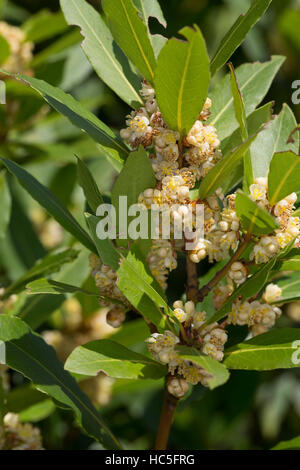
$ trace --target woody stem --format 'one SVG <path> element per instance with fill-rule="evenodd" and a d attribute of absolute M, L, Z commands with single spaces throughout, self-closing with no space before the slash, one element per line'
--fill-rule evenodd
<path fill-rule="evenodd" d="M 167 387 L 167 382 L 166 384 L 164 396 L 164 399 L 161 413 L 160 422 L 156 439 L 155 450 L 166 450 L 168 442 L 169 436 L 175 413 L 178 401 L 178 399 L 169 393 Z"/>
<path fill-rule="evenodd" d="M 241 242 L 238 248 L 227 264 L 220 270 L 208 284 L 204 286 L 198 292 L 197 301 L 202 302 L 203 300 L 209 293 L 223 278 L 227 273 L 231 267 L 233 263 L 237 261 L 241 256 L 247 248 L 251 240 L 251 234 L 247 234 L 243 242 Z"/>

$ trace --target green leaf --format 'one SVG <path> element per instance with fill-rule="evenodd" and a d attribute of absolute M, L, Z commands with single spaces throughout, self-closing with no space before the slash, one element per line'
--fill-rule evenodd
<path fill-rule="evenodd" d="M 24 410 L 19 414 L 19 418 L 20 422 L 24 423 L 28 422 L 33 423 L 38 422 L 47 418 L 48 417 L 55 411 L 56 407 L 52 400 L 50 399 L 49 399 L 42 402 L 35 404 L 28 408 Z"/>
<path fill-rule="evenodd" d="M 293 192 L 299 191 L 300 187 L 300 156 L 290 151 L 288 152 L 281 152 L 274 155 L 271 161 L 268 177 L 268 192 L 270 205 L 272 206 Z"/>
<path fill-rule="evenodd" d="M 240 90 L 235 72 L 232 64 L 229 62 L 230 74 L 230 80 L 235 112 L 236 118 L 239 124 L 242 140 L 247 140 L 248 136 L 245 107 L 242 94 Z"/>
<path fill-rule="evenodd" d="M 4 341 L 6 345 L 6 362 L 9 367 L 19 372 L 32 381 L 35 387 L 51 397 L 64 408 L 68 408 L 74 412 L 78 421 L 85 431 L 88 434 L 96 439 L 109 449 L 120 449 L 120 445 L 118 441 L 107 427 L 98 412 L 93 406 L 89 399 L 80 389 L 77 383 L 68 372 L 63 369 L 63 365 L 58 359 L 54 350 L 51 346 L 47 345 L 41 337 L 31 332 L 28 326 L 19 319 L 2 315 L 0 316 L 0 340 Z"/>
<path fill-rule="evenodd" d="M 264 334 L 255 337 L 243 343 L 241 343 L 225 351 L 225 355 L 224 364 L 230 369 L 257 370 L 270 370 L 286 368 L 299 367 L 299 361 L 295 360 L 297 353 L 298 355 L 297 347 L 295 342 L 300 340 L 300 329 L 292 328 L 282 328 L 272 330 Z"/>
<path fill-rule="evenodd" d="M 62 13 L 62 12 L 53 13 L 48 10 L 40 10 L 36 15 L 31 15 L 27 21 L 22 25 L 22 29 L 26 35 L 26 40 L 32 41 L 36 44 L 40 42 L 44 41 L 64 32 L 67 28 L 67 24 Z"/>
<path fill-rule="evenodd" d="M 84 51 L 99 77 L 122 99 L 131 106 L 135 108 L 142 104 L 142 100 L 137 91 L 140 84 L 140 80 L 136 75 L 126 57 L 115 42 L 105 22 L 96 10 L 84 0 L 61 0 L 61 7 L 68 23 L 80 27 L 81 33 L 84 38 L 82 45 Z M 123 29 L 124 25 L 120 27 Z"/>
<path fill-rule="evenodd" d="M 112 2 L 109 0 L 102 0 L 102 7 L 104 11 L 114 38 L 124 52 L 147 80 L 152 83 L 154 79 L 154 72 L 156 65 L 156 61 L 153 49 L 148 35 L 147 26 L 140 17 L 136 8 L 133 4 L 131 0 L 115 0 Z"/>
<path fill-rule="evenodd" d="M 291 133 L 297 125 L 296 120 L 292 111 L 288 105 L 284 104 L 281 113 L 272 121 L 266 126 L 250 149 L 254 178 L 263 177 L 267 176 L 270 163 L 274 154 L 278 152 L 285 152 L 289 150 L 298 154 L 299 148 L 299 134 L 295 135 L 294 142 L 287 142 Z"/>
<path fill-rule="evenodd" d="M 77 347 L 68 358 L 65 364 L 65 369 L 71 372 L 91 376 L 95 376 L 101 371 L 113 378 L 132 379 L 158 379 L 167 375 L 167 368 L 159 363 L 145 356 L 132 351 L 114 341 L 104 339 L 90 342 L 82 346 Z"/>
<path fill-rule="evenodd" d="M 40 67 L 45 64 L 51 66 L 51 62 L 52 58 L 65 51 L 79 44 L 82 38 L 79 31 L 75 30 L 67 33 L 55 41 L 51 41 L 49 46 L 42 49 L 39 53 L 35 54 L 33 59 L 30 65 L 35 68 Z"/>
<path fill-rule="evenodd" d="M 48 213 L 54 217 L 60 224 L 78 240 L 91 251 L 95 252 L 96 249 L 91 239 L 85 230 L 79 224 L 68 210 L 62 205 L 57 197 L 46 187 L 40 183 L 31 175 L 21 167 L 12 161 L 3 158 L 1 159 L 7 168 L 13 175 L 17 177 L 20 183 L 39 204 L 46 209 Z"/>
<path fill-rule="evenodd" d="M 85 215 L 90 232 L 93 239 L 99 255 L 103 263 L 112 267 L 116 272 L 119 267 L 120 260 L 121 258 L 119 253 L 109 238 L 101 240 L 97 235 L 97 226 L 100 220 L 100 219 L 90 214 L 85 213 Z"/>
<path fill-rule="evenodd" d="M 11 49 L 9 44 L 7 40 L 1 35 L 0 36 L 0 64 L 3 64 L 9 57 L 11 53 Z"/>
<path fill-rule="evenodd" d="M 287 441 L 283 441 L 279 443 L 274 447 L 270 450 L 300 450 L 300 436 L 299 436 Z"/>
<path fill-rule="evenodd" d="M 270 61 L 262 63 L 257 62 L 253 63 L 244 64 L 236 69 L 236 76 L 240 90 L 243 95 L 245 107 L 246 116 L 253 112 L 258 105 L 263 99 L 268 91 L 273 80 L 284 60 L 283 56 L 273 56 Z M 217 128 L 218 136 L 221 141 L 232 134 L 238 127 L 238 123 L 235 116 L 234 106 L 230 83 L 230 76 L 228 73 L 216 86 L 209 94 L 212 101 L 211 116 L 208 122 Z"/>
<path fill-rule="evenodd" d="M 252 297 L 262 290 L 267 281 L 276 261 L 276 257 L 275 257 L 265 264 L 255 273 L 236 289 L 231 295 L 222 307 L 213 315 L 208 319 L 205 325 L 207 325 L 220 320 L 228 314 L 230 313 L 232 304 L 236 298 L 240 298 L 242 301 L 248 298 Z"/>
<path fill-rule="evenodd" d="M 262 126 L 270 121 L 272 117 L 272 109 L 275 102 L 270 102 L 265 105 L 260 107 L 251 113 L 247 118 L 247 126 L 249 135 L 253 135 L 253 134 L 258 132 Z M 224 155 L 228 153 L 228 152 L 242 143 L 242 141 L 240 129 L 236 129 L 232 134 L 221 143 L 221 149 Z"/>
<path fill-rule="evenodd" d="M 156 57 L 158 56 L 160 51 L 165 44 L 168 39 L 158 34 L 152 35 L 150 31 L 149 24 L 149 17 L 155 18 L 165 29 L 167 26 L 167 24 L 160 6 L 157 0 L 133 0 L 133 3 L 138 10 L 141 17 L 148 28 L 148 35 L 154 51 Z"/>
<path fill-rule="evenodd" d="M 86 295 L 95 296 L 99 296 L 99 292 L 91 292 L 86 290 L 79 287 L 55 281 L 50 279 L 42 278 L 29 283 L 26 286 L 28 295 L 45 294 L 50 294 L 57 295 L 67 293 L 71 293 L 73 294 L 78 293 L 82 293 Z"/>
<path fill-rule="evenodd" d="M 89 169 L 85 163 L 77 157 L 78 181 L 84 192 L 87 201 L 92 210 L 96 213 L 98 207 L 103 204 L 103 200 L 102 196 L 94 179 Z"/>
<path fill-rule="evenodd" d="M 11 211 L 11 207 L 12 203 L 9 189 L 5 177 L 4 172 L 0 172 L 0 205 L 1 209 L 0 216 L 0 239 L 4 239 L 6 232 L 10 219 Z"/>
<path fill-rule="evenodd" d="M 205 371 L 211 375 L 211 379 L 209 379 L 208 383 L 211 390 L 219 386 L 224 384 L 229 378 L 229 372 L 225 366 L 219 362 L 208 356 L 202 354 L 195 348 L 183 346 L 177 346 L 175 349 L 182 359 L 195 363 L 201 366 Z"/>
<path fill-rule="evenodd" d="M 247 125 L 246 114 L 245 107 L 242 94 L 239 87 L 233 66 L 230 62 L 229 66 L 230 70 L 230 79 L 234 103 L 235 115 L 239 125 L 242 141 L 246 141 L 249 136 Z M 246 190 L 253 182 L 253 172 L 251 162 L 251 156 L 248 150 L 244 157 L 244 179 L 243 186 Z"/>
<path fill-rule="evenodd" d="M 165 19 L 161 8 L 158 1 L 156 0 L 133 0 L 133 2 L 135 6 L 138 10 L 145 23 L 148 24 L 149 18 L 151 17 L 157 19 L 160 24 L 165 28 L 167 27 L 167 23 Z"/>
<path fill-rule="evenodd" d="M 66 296 L 62 295 L 37 295 L 35 296 L 27 296 L 26 301 L 21 310 L 16 314 L 24 321 L 29 325 L 29 327 L 35 330 L 45 322 L 47 321 L 51 314 L 61 307 L 61 306 L 66 299 Z"/>
<path fill-rule="evenodd" d="M 249 115 L 247 119 L 247 126 L 249 135 L 253 135 L 259 131 L 263 125 L 271 120 L 272 112 L 272 107 L 273 103 L 271 102 L 259 108 Z M 224 193 L 231 193 L 233 189 L 241 182 L 243 177 L 244 169 L 243 161 L 240 161 L 232 173 L 230 178 L 226 182 L 223 189 Z M 221 149 L 223 154 L 225 155 L 233 149 L 238 146 L 242 143 L 242 139 L 240 129 L 236 129 L 236 130 L 231 136 L 224 140 L 221 144 Z"/>
<path fill-rule="evenodd" d="M 300 299 L 300 276 L 298 272 L 297 272 L 290 274 L 282 279 L 278 280 L 275 281 L 278 286 L 282 289 L 282 292 L 280 300 L 280 301 L 276 303 L 289 303 Z"/>
<path fill-rule="evenodd" d="M 234 170 L 238 164 L 242 159 L 250 147 L 257 137 L 258 134 L 254 134 L 256 135 L 251 136 L 248 140 L 237 147 L 224 156 L 222 160 L 217 163 L 209 172 L 207 175 L 201 182 L 199 190 L 199 198 L 203 200 L 209 196 L 213 192 L 220 187 L 223 187 L 226 182 L 226 178 L 230 178 Z"/>
<path fill-rule="evenodd" d="M 129 151 L 122 141 L 114 134 L 112 130 L 96 117 L 93 113 L 89 111 L 69 94 L 41 80 L 25 76 L 19 75 L 16 77 L 28 84 L 42 95 L 45 100 L 57 111 L 67 117 L 73 125 L 84 131 L 99 144 L 101 149 L 109 159 L 114 159 L 121 162 L 127 157 Z"/>
<path fill-rule="evenodd" d="M 186 41 L 179 40 L 175 38 L 170 39 L 161 51 L 159 57 L 154 79 L 157 99 L 162 114 L 169 127 L 174 130 L 178 130 L 182 135 L 186 135 L 194 124 L 202 110 L 207 96 L 210 77 L 209 60 L 204 39 L 199 28 L 195 24 L 193 29 L 187 26 L 178 32 L 188 40 Z"/>
<path fill-rule="evenodd" d="M 300 271 L 300 249 L 298 248 L 293 248 L 287 255 L 282 257 L 278 262 L 276 265 L 276 269 L 282 271 Z"/>
<path fill-rule="evenodd" d="M 131 152 L 124 166 L 113 187 L 112 192 L 111 201 L 116 210 L 117 220 L 117 231 L 119 234 L 119 219 L 120 215 L 125 216 L 128 212 L 129 209 L 133 204 L 137 204 L 139 195 L 146 189 L 155 187 L 156 181 L 155 175 L 148 155 L 144 148 L 142 146 L 135 152 Z M 120 207 L 120 197 L 127 196 L 127 207 Z M 129 223 L 124 224 L 124 228 L 127 233 L 129 224 L 134 217 L 127 217 L 127 222 Z M 122 231 L 122 237 L 126 239 L 128 237 L 128 233 L 124 234 Z"/>
<path fill-rule="evenodd" d="M 140 312 L 143 317 L 154 324 L 161 330 L 166 328 L 173 329 L 173 327 L 168 319 L 163 314 L 159 308 L 163 308 L 166 315 L 172 316 L 172 312 L 169 308 L 165 300 L 155 288 L 156 283 L 153 277 L 148 273 L 143 261 L 138 257 L 133 248 L 125 257 L 120 254 L 110 239 L 100 240 L 97 236 L 97 226 L 99 219 L 92 215 L 86 214 L 87 221 L 99 255 L 104 264 L 111 266 L 118 273 L 118 287 L 131 304 Z"/>
<path fill-rule="evenodd" d="M 224 65 L 243 41 L 248 33 L 265 12 L 270 4 L 272 0 L 254 0 L 254 1 L 246 14 L 241 15 L 226 34 L 221 43 L 211 63 L 212 76 Z"/>
<path fill-rule="evenodd" d="M 28 295 L 49 294 L 49 295 L 72 294 L 76 294 L 80 293 L 89 296 L 94 296 L 98 299 L 107 301 L 111 303 L 119 304 L 122 303 L 110 297 L 99 295 L 99 292 L 93 292 L 79 287 L 64 283 L 58 282 L 54 280 L 43 278 L 45 279 L 39 279 L 30 283 L 26 285 Z"/>
<path fill-rule="evenodd" d="M 239 191 L 236 196 L 235 204 L 236 212 L 243 228 L 250 234 L 260 235 L 267 234 L 272 232 L 279 227 L 274 218 L 274 217 L 265 210 L 259 207 L 256 203 L 251 200 L 249 196 Z"/>
<path fill-rule="evenodd" d="M 287 39 L 290 44 L 299 51 L 300 49 L 299 23 L 300 19 L 300 12 L 296 5 L 295 9 L 290 8 L 282 10 L 282 14 L 280 15 L 278 24 L 279 30 L 282 35 L 286 39 Z"/>
<path fill-rule="evenodd" d="M 7 298 L 11 295 L 19 292 L 29 283 L 43 276 L 52 274 L 60 270 L 65 263 L 69 263 L 75 260 L 79 252 L 71 249 L 66 250 L 61 252 L 55 253 L 51 253 L 47 255 L 42 259 L 38 261 L 35 265 L 16 281 L 7 288 L 3 297 L 3 298 Z"/>

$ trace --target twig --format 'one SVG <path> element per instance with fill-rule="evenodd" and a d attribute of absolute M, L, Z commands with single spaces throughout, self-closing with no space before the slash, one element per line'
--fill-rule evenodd
<path fill-rule="evenodd" d="M 167 387 L 167 382 L 166 384 L 164 398 L 160 420 L 155 446 L 155 450 L 166 450 L 168 442 L 169 436 L 175 413 L 178 401 L 178 399 L 169 393 Z"/>
<path fill-rule="evenodd" d="M 219 283 L 229 270 L 233 263 L 237 261 L 247 248 L 249 244 L 251 239 L 251 235 L 247 234 L 243 242 L 241 242 L 238 248 L 232 257 L 229 261 L 215 276 L 208 284 L 202 287 L 198 292 L 198 296 L 197 298 L 198 302 L 202 302 L 203 300 L 215 286 Z"/>
<path fill-rule="evenodd" d="M 197 303 L 199 291 L 198 284 L 197 265 L 190 260 L 188 256 L 187 258 L 186 265 L 187 277 L 187 281 L 186 292 L 187 300 L 190 300 L 196 303 Z"/>

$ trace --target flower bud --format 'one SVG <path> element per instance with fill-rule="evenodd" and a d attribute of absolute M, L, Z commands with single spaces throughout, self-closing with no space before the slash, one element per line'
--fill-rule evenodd
<path fill-rule="evenodd" d="M 126 316 L 125 312 L 122 308 L 116 307 L 115 307 L 108 312 L 106 318 L 107 323 L 114 328 L 118 328 L 122 325 L 126 318 Z"/>
<path fill-rule="evenodd" d="M 172 395 L 177 398 L 182 398 L 187 393 L 189 389 L 189 385 L 185 379 L 181 378 L 172 377 L 168 379 L 167 386 L 168 392 Z"/>

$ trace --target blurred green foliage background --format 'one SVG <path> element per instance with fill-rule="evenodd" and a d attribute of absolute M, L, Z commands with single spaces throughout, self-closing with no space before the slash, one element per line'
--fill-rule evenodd
<path fill-rule="evenodd" d="M 196 387 L 194 393 L 180 404 L 169 445 L 173 449 L 269 449 L 279 441 L 289 439 L 300 434 L 300 372 L 294 371 L 260 373 L 252 372 L 233 372 L 229 382 L 213 392 L 207 391 L 200 385 Z M 108 162 L 100 158 L 93 143 L 54 112 L 43 111 L 44 104 L 38 97 L 26 96 L 20 89 L 8 91 L 23 102 L 12 128 L 2 137 L 0 128 L 0 152 L 22 164 L 41 181 L 52 189 L 76 216 L 80 217 L 83 200 L 81 192 L 76 186 L 75 153 L 87 160 L 103 193 L 108 195 L 116 173 Z M 245 62 L 269 60 L 270 55 L 281 54 L 288 57 L 264 101 L 276 100 L 275 113 L 279 112 L 283 102 L 288 102 L 300 121 L 300 106 L 292 103 L 292 83 L 300 77 L 300 0 L 274 0 L 265 16 L 254 28 L 231 59 L 235 67 Z M 46 39 L 36 45 L 35 52 L 36 63 L 35 74 L 73 94 L 99 115 L 102 120 L 116 129 L 120 129 L 129 110 L 93 73 L 86 59 L 80 51 L 78 34 L 63 51 L 50 53 L 44 61 L 43 56 L 52 44 L 65 35 L 66 31 L 54 38 Z M 158 423 L 162 398 L 161 384 L 144 381 L 138 382 L 118 381 L 114 385 L 112 399 L 101 411 L 115 433 L 125 444 L 127 448 L 144 449 L 151 448 Z M 0 279 L 5 285 L 14 280 L 35 262 L 49 248 L 37 228 L 37 217 L 47 220 L 45 215 L 36 215 L 37 207 L 10 178 L 13 196 L 13 215 L 7 240 L 0 241 Z M 219 42 L 240 13 L 248 9 L 251 0 L 159 0 L 168 22 L 167 36 L 175 35 L 181 27 L 195 23 L 199 25 L 206 39 L 210 54 L 214 53 Z M 73 423 L 71 414 L 59 409 L 50 407 L 42 415 L 36 412 L 36 420 L 42 431 L 44 444 L 47 449 L 79 449 L 98 448 Z M 43 9 L 59 10 L 59 0 L 0 0 L 2 19 L 14 25 L 21 25 Z M 19 375 L 11 374 L 13 389 L 11 398 L 16 409 L 24 408 L 24 397 L 32 393 Z M 170 296 L 178 299 L 184 289 L 184 272 L 179 286 L 170 276 Z M 143 346 L 138 336 L 133 336 L 131 346 L 139 351 Z M 17 236 L 16 220 L 22 220 L 22 241 Z M 56 328 L 60 321 L 55 315 L 46 328 Z M 7 117 L 0 108 L 0 122 L 3 128 L 7 123 Z M 151 20 L 151 30 L 163 33 L 159 24 Z M 34 420 L 34 413 L 23 412 L 23 420 Z M 280 321 L 285 325 L 294 324 L 290 318 L 284 316 Z M 89 0 L 100 12 L 101 0 Z M 92 311 L 94 306 L 86 305 L 81 298 L 85 313 Z M 79 271 L 87 275 L 87 267 L 84 259 Z M 17 386 L 25 387 L 26 393 L 21 395 Z M 68 236 L 63 234 L 64 242 L 69 242 Z M 224 70 L 213 79 L 219 79 Z M 66 279 L 65 273 L 60 277 Z"/>

